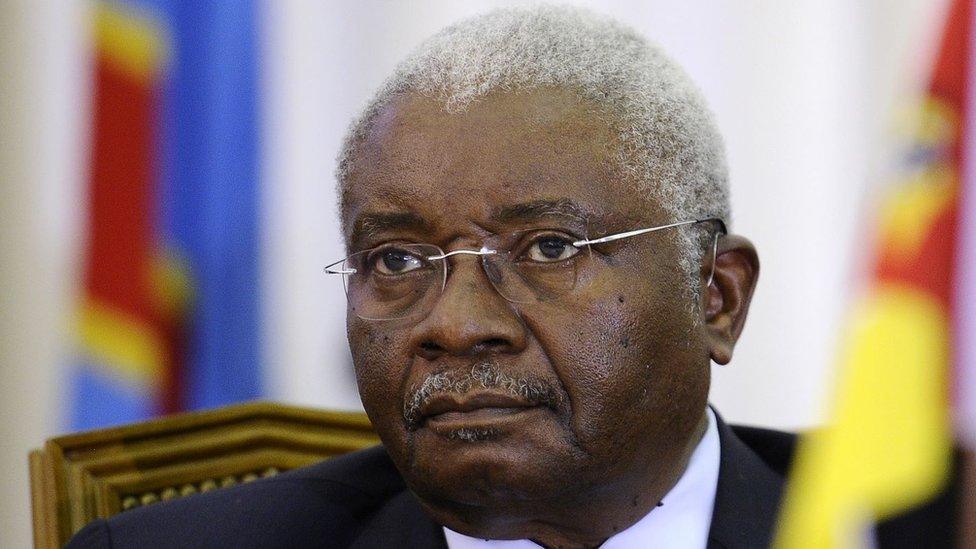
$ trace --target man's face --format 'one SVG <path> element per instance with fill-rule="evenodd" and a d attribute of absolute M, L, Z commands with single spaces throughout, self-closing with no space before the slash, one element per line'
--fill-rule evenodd
<path fill-rule="evenodd" d="M 633 492 L 634 508 L 646 513 L 644 494 L 657 483 L 666 490 L 679 472 L 703 415 L 708 389 L 709 352 L 686 294 L 675 231 L 666 231 L 593 247 L 581 262 L 576 288 L 556 299 L 526 303 L 510 303 L 493 288 L 476 255 L 451 256 L 446 286 L 427 316 L 385 321 L 363 320 L 350 313 L 347 329 L 364 407 L 407 482 L 434 514 L 472 509 L 468 527 L 478 530 L 475 509 L 493 511 L 496 522 L 540 506 L 555 507 L 608 491 Z M 526 229 L 544 229 L 579 239 L 672 222 L 658 205 L 629 189 L 610 160 L 618 144 L 605 118 L 569 92 L 553 91 L 492 95 L 459 113 L 447 113 L 437 102 L 407 94 L 383 110 L 354 159 L 344 204 L 344 221 L 351 253 L 389 242 L 436 244 L 446 251 L 481 248 L 483 240 Z"/>

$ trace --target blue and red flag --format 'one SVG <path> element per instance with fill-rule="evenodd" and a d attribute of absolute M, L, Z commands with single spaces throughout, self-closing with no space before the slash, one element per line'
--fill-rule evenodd
<path fill-rule="evenodd" d="M 69 378 L 70 426 L 76 430 L 145 419 L 163 413 L 217 406 L 262 395 L 259 276 L 258 37 L 256 6 L 253 1 L 201 2 L 190 0 L 99 0 L 92 9 L 93 65 L 91 150 L 86 244 L 78 312 L 73 323 L 78 353 Z"/>

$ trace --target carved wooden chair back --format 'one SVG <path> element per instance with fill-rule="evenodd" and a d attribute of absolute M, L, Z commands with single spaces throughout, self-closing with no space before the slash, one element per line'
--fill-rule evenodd
<path fill-rule="evenodd" d="M 230 406 L 214 410 L 182 414 L 135 424 L 55 437 L 29 455 L 35 547 L 41 548 L 62 547 L 74 533 L 93 520 L 108 517 L 136 507 L 247 482 L 380 443 L 365 414 L 316 410 L 267 402 L 257 402 Z"/>

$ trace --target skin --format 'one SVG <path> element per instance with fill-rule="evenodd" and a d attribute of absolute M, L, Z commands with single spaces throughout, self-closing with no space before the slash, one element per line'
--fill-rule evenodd
<path fill-rule="evenodd" d="M 713 280 L 696 308 L 686 304 L 675 231 L 670 230 L 592 247 L 575 290 L 551 302 L 520 304 L 507 301 L 491 286 L 476 256 L 452 256 L 447 284 L 427 317 L 393 321 L 366 321 L 349 313 L 347 330 L 364 407 L 404 479 L 436 522 L 473 537 L 500 539 L 530 538 L 547 547 L 594 547 L 649 513 L 679 479 L 708 422 L 705 413 L 709 382 L 709 358 L 727 364 L 745 320 L 759 268 L 756 251 L 746 238 L 730 236 L 720 239 Z M 606 119 L 567 90 L 493 94 L 452 115 L 432 100 L 407 94 L 385 107 L 354 158 L 343 201 L 343 221 L 350 252 L 392 241 L 433 243 L 446 250 L 479 249 L 486 237 L 526 228 L 550 228 L 591 237 L 673 222 L 656 201 L 630 190 L 610 161 L 618 145 Z M 413 391 L 431 375 L 463 373 L 486 360 L 511 377 L 535 379 L 559 394 L 558 404 L 515 409 L 486 408 L 426 418 L 418 428 L 409 427 L 403 408 Z M 501 206 L 556 200 L 577 205 L 585 219 L 555 214 L 541 219 L 494 217 Z M 362 221 L 376 214 L 410 213 L 423 219 L 424 226 L 371 225 Z M 482 429 L 488 434 L 472 442 L 449 436 L 460 428 Z M 710 256 L 702 267 L 703 281 L 712 265 Z"/>

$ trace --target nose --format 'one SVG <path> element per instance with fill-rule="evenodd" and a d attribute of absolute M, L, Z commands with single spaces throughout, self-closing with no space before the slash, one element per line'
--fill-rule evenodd
<path fill-rule="evenodd" d="M 415 326 L 412 332 L 412 346 L 416 355 L 429 360 L 435 360 L 442 356 L 472 356 L 497 353 L 517 353 L 525 349 L 527 337 L 525 325 L 510 303 L 497 293 L 487 278 L 481 265 L 480 258 L 457 256 L 452 259 L 452 269 L 444 289 L 428 316 Z"/>

